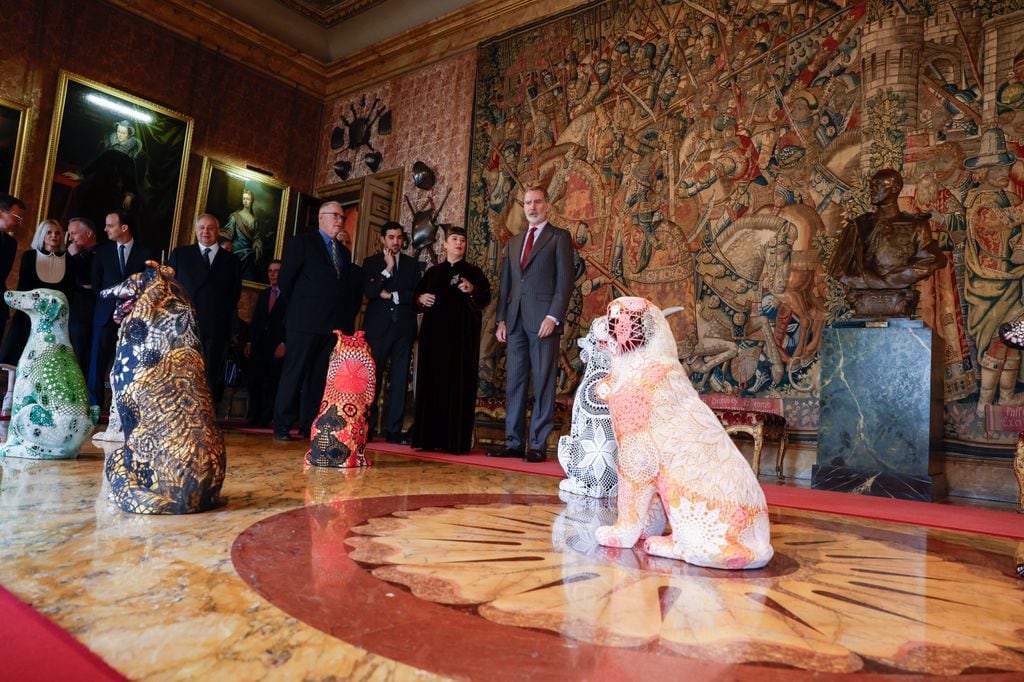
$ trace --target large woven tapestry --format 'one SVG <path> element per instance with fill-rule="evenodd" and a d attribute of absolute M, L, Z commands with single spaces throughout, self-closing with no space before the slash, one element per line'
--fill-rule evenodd
<path fill-rule="evenodd" d="M 559 389 L 569 395 L 582 370 L 574 342 L 612 298 L 623 295 L 645 296 L 667 311 L 684 365 L 700 390 L 746 397 L 782 397 L 798 428 L 815 427 L 819 345 L 824 327 L 848 314 L 839 286 L 824 270 L 844 220 L 870 209 L 866 178 L 877 169 L 896 168 L 907 181 L 900 204 L 907 211 L 930 212 L 933 232 L 948 255 L 948 265 L 922 284 L 920 315 L 943 340 L 947 438 L 984 443 L 1011 439 L 1011 433 L 992 433 L 978 404 L 987 390 L 993 408 L 1023 403 L 1019 352 L 992 343 L 998 325 L 1024 313 L 1021 283 L 1024 267 L 1019 205 L 1024 191 L 1024 14 L 1015 2 L 831 2 L 620 0 L 598 4 L 479 48 L 470 179 L 469 217 L 473 256 L 495 280 L 504 243 L 526 225 L 521 205 L 524 186 L 546 187 L 553 208 L 549 219 L 572 233 L 576 247 L 576 285 L 563 337 Z M 482 394 L 503 397 L 502 350 L 488 333 L 482 351 Z"/>

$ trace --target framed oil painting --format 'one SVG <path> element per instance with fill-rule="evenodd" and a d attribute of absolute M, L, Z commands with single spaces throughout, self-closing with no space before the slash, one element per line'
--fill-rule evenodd
<path fill-rule="evenodd" d="M 286 229 L 289 187 L 267 175 L 239 167 L 204 158 L 196 207 L 196 217 L 202 213 L 209 213 L 217 217 L 220 223 L 222 244 L 233 251 L 241 260 L 243 283 L 249 286 L 265 286 L 267 282 L 267 267 L 272 259 L 280 258 Z"/>
<path fill-rule="evenodd" d="M 0 98 L 0 191 L 16 196 L 20 196 L 21 174 L 25 150 L 25 142 L 28 125 L 29 109 L 26 105 Z"/>
<path fill-rule="evenodd" d="M 193 119 L 163 106 L 71 73 L 61 70 L 40 205 L 40 218 L 56 218 L 67 224 L 68 219 L 78 216 L 90 218 L 100 230 L 108 213 L 125 209 L 135 238 L 148 247 L 165 252 L 175 245 L 182 206 L 187 161 L 193 126 Z"/>

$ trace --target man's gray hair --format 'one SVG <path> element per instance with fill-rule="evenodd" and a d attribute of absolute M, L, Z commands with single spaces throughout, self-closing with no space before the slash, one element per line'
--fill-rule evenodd
<path fill-rule="evenodd" d="M 216 216 L 210 213 L 203 213 L 196 217 L 194 226 L 198 226 L 199 221 L 204 217 L 208 217 L 212 219 L 215 223 L 219 230 L 221 226 L 219 220 Z"/>

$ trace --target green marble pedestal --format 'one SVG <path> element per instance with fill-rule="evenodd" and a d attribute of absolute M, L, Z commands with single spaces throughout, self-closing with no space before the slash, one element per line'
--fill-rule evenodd
<path fill-rule="evenodd" d="M 848 320 L 824 330 L 821 349 L 821 381 L 816 463 L 812 469 L 812 488 L 898 498 L 928 501 L 945 496 L 945 479 L 935 455 L 941 431 L 942 405 L 941 340 L 919 320 L 894 319 L 878 321 Z"/>

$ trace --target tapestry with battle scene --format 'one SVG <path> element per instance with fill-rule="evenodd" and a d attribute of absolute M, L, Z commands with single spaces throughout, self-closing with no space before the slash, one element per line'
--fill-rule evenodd
<path fill-rule="evenodd" d="M 1020 354 L 994 339 L 1000 324 L 1021 316 L 1024 266 L 1020 205 L 1024 183 L 1024 4 L 1018 1 L 803 2 L 703 0 L 612 0 L 484 45 L 479 49 L 469 187 L 470 256 L 497 283 L 498 260 L 509 238 L 523 229 L 522 188 L 534 184 L 546 187 L 552 206 L 550 221 L 571 231 L 576 245 L 576 284 L 568 315 L 560 363 L 559 393 L 569 396 L 581 372 L 575 341 L 613 297 L 644 296 L 669 312 L 680 358 L 701 392 L 784 399 L 786 415 L 797 429 L 814 430 L 817 420 L 818 352 L 824 327 L 849 314 L 839 286 L 824 271 L 844 220 L 870 209 L 866 178 L 879 168 L 895 168 L 905 176 L 902 209 L 928 213 L 949 263 L 922 284 L 919 314 L 944 340 L 945 437 L 969 446 L 1012 442 L 1023 403 Z M 482 348 L 481 397 L 503 397 L 503 351 L 488 333 Z"/>

